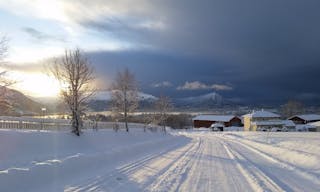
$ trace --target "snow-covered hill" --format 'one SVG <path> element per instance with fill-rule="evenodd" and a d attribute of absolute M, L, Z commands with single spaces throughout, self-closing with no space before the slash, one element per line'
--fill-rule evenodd
<path fill-rule="evenodd" d="M 214 92 L 206 94 L 192 97 L 182 98 L 180 98 L 174 99 L 174 102 L 178 108 L 200 108 L 207 109 L 213 107 L 220 107 L 227 103 L 227 101 L 219 94 L 215 92 Z"/>
<path fill-rule="evenodd" d="M 41 107 L 43 107 L 43 105 L 35 101 L 29 97 L 20 92 L 16 90 L 3 87 L 2 89 L 1 87 L 0 93 L 4 99 L 0 103 L 0 114 L 3 115 L 12 115 L 31 114 L 39 114 L 41 111 Z"/>
<path fill-rule="evenodd" d="M 189 97 L 180 99 L 181 101 L 188 102 L 193 103 L 191 102 L 195 103 L 204 102 L 204 101 L 208 102 L 210 101 L 219 105 L 220 103 L 221 105 L 223 101 L 223 97 L 217 93 L 215 92 L 211 92 L 213 93 L 210 93 L 194 97 Z"/>
<path fill-rule="evenodd" d="M 112 95 L 111 91 L 97 91 L 93 96 L 89 102 L 89 107 L 94 111 L 103 111 L 110 110 L 111 106 L 111 101 Z M 139 107 L 142 108 L 149 108 L 153 106 L 153 103 L 158 99 L 155 96 L 141 92 L 139 92 L 138 95 L 139 103 Z"/>
<path fill-rule="evenodd" d="M 91 99 L 94 100 L 110 101 L 112 96 L 112 92 L 110 91 L 97 91 L 93 96 Z M 141 92 L 139 92 L 138 95 L 140 101 L 149 100 L 155 100 L 158 98 L 152 95 Z"/>

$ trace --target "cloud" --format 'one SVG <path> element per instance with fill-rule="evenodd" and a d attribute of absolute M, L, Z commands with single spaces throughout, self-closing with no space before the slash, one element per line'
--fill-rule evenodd
<path fill-rule="evenodd" d="M 168 87 L 172 87 L 173 85 L 171 82 L 167 81 L 162 81 L 164 82 L 155 83 L 154 82 L 151 86 L 155 88 Z"/>
<path fill-rule="evenodd" d="M 25 27 L 21 29 L 23 30 L 21 31 L 23 31 L 29 35 L 33 38 L 40 41 L 56 41 L 65 42 L 66 40 L 64 38 L 56 36 L 50 35 L 35 29 L 30 27 Z"/>
<path fill-rule="evenodd" d="M 227 85 L 217 84 L 208 85 L 198 81 L 188 82 L 187 80 L 184 85 L 177 87 L 177 90 L 209 90 L 211 89 L 219 91 L 223 91 L 232 90 L 233 88 Z"/>
<path fill-rule="evenodd" d="M 233 88 L 231 86 L 219 84 L 213 84 L 212 86 L 211 84 L 211 88 L 215 90 L 222 91 L 232 90 Z"/>
<path fill-rule="evenodd" d="M 8 62 L 1 66 L 1 70 L 2 69 L 6 71 L 24 72 L 28 73 L 37 72 L 44 72 L 45 70 L 45 68 L 43 64 L 41 63 L 26 63 L 20 64 Z"/>
<path fill-rule="evenodd" d="M 320 27 L 317 21 L 320 16 L 318 9 L 320 2 L 316 1 L 287 0 L 279 3 L 274 0 L 262 2 L 258 4 L 253 0 L 247 0 L 241 3 L 236 0 L 205 0 L 199 1 L 187 0 L 183 1 L 157 0 L 152 1 L 144 0 L 137 0 L 133 3 L 129 0 L 106 1 L 102 0 L 85 1 L 81 0 L 59 0 L 46 2 L 29 0 L 11 0 L 10 4 L 4 1 L 0 3 L 0 7 L 18 14 L 30 15 L 35 17 L 59 21 L 64 25 L 79 25 L 86 29 L 96 31 L 100 35 L 111 36 L 117 39 L 142 45 L 146 44 L 153 48 L 157 48 L 161 50 L 194 54 L 222 59 L 230 63 L 245 64 L 248 69 L 252 66 L 261 66 L 272 63 L 275 67 L 284 60 L 288 63 L 293 63 L 286 58 L 293 55 L 297 57 L 303 53 L 309 53 L 317 51 L 320 41 L 318 37 Z"/>
<path fill-rule="evenodd" d="M 261 103 L 276 99 L 281 99 L 302 93 L 310 93 L 320 94 L 320 86 L 314 86 L 314 82 L 319 82 L 320 60 L 319 52 L 320 36 L 319 11 L 320 1 L 283 0 L 285 1 L 270 0 L 257 3 L 255 0 L 240 1 L 236 0 L 203 0 L 199 1 L 189 0 L 156 0 L 152 1 L 146 0 L 119 0 L 115 1 L 93 0 L 89 1 L 81 0 L 58 0 L 54 1 L 12 0 L 8 3 L 0 0 L 0 8 L 22 15 L 39 18 L 43 21 L 47 19 L 57 21 L 63 26 L 73 27 L 77 26 L 87 34 L 128 43 L 133 46 L 128 49 L 109 52 L 103 47 L 100 54 L 93 53 L 93 63 L 97 62 L 98 72 L 103 71 L 111 74 L 110 70 L 117 71 L 122 66 L 131 67 L 135 72 L 145 87 L 153 91 L 159 91 L 149 86 L 155 82 L 162 82 L 164 74 L 172 84 L 183 84 L 186 76 L 198 79 L 198 83 L 189 82 L 187 86 L 179 86 L 179 90 L 197 90 L 204 92 L 211 89 L 232 90 L 224 93 L 234 97 L 239 97 L 251 100 L 260 99 Z M 215 85 L 214 82 L 230 82 L 238 87 L 234 90 L 227 85 Z M 196 91 L 186 93 L 172 89 L 177 94 L 192 94 Z M 92 46 L 92 41 L 88 40 L 85 45 Z M 101 41 L 95 41 L 99 44 L 110 44 Z M 40 34 L 32 34 L 36 37 L 43 38 Z"/>

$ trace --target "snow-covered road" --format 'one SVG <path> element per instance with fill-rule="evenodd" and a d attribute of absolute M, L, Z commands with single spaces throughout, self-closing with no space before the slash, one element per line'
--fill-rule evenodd
<path fill-rule="evenodd" d="M 238 140 L 231 139 L 223 134 L 219 133 L 197 133 L 184 133 L 182 134 L 193 139 L 191 142 L 185 146 L 175 150 L 151 155 L 121 166 L 116 169 L 70 187 L 66 191 L 154 191 L 256 191 L 319 191 L 320 187 L 319 175 L 311 173 L 293 165 L 277 159 L 266 153 L 265 153 Z"/>
<path fill-rule="evenodd" d="M 313 134 L 293 133 L 274 133 L 274 135 L 267 135 L 263 133 L 224 133 L 202 132 L 192 131 L 194 132 L 174 132 L 170 135 L 137 133 L 133 135 L 108 133 L 103 134 L 99 133 L 101 138 L 92 135 L 92 138 L 96 138 L 98 143 L 108 136 L 112 135 L 113 150 L 106 153 L 100 153 L 108 148 L 100 148 L 96 153 L 88 152 L 88 148 L 78 155 L 72 156 L 70 160 L 55 160 L 60 162 L 55 164 L 49 160 L 45 161 L 25 170 L 21 176 L 17 168 L 13 173 L 9 171 L 8 177 L 4 172 L 0 174 L 0 188 L 7 185 L 5 189 L 12 191 L 18 191 L 22 189 L 26 191 L 65 191 L 69 192 L 92 191 L 178 191 L 262 191 L 320 191 L 320 156 L 318 152 L 320 143 L 318 133 Z M 125 147 L 116 147 L 116 143 L 125 141 Z M 17 185 L 24 188 L 10 186 L 16 182 L 23 182 Z M 85 139 L 91 143 L 91 135 L 87 134 Z M 35 182 L 27 176 L 38 178 L 40 182 Z M 300 144 L 308 142 L 308 148 Z M 74 148 L 72 148 L 67 152 L 68 156 Z M 56 175 L 50 177 L 48 174 Z"/>

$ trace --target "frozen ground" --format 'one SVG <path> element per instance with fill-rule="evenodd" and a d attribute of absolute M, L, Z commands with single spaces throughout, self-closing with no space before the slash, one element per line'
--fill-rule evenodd
<path fill-rule="evenodd" d="M 129 133 L 106 131 L 87 131 L 79 138 L 67 132 L 9 131 L 0 129 L 0 191 L 157 191 L 320 191 L 320 133 L 262 133 L 232 132 L 216 133 L 204 131 L 174 132 L 167 135 L 160 133 L 145 133 L 137 129 Z"/>

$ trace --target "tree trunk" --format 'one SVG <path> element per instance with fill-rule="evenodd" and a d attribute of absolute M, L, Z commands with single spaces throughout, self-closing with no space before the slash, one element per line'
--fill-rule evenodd
<path fill-rule="evenodd" d="M 72 126 L 73 130 L 72 132 L 76 134 L 78 136 L 80 136 L 79 123 L 79 118 L 76 111 L 73 111 L 72 114 Z"/>
<path fill-rule="evenodd" d="M 124 115 L 125 117 L 125 127 L 127 132 L 129 132 L 127 118 L 127 112 L 126 110 Z"/>
<path fill-rule="evenodd" d="M 129 132 L 128 124 L 127 115 L 127 109 L 128 111 L 127 106 L 127 93 L 125 90 L 124 95 L 124 114 L 125 124 L 126 132 Z"/>

